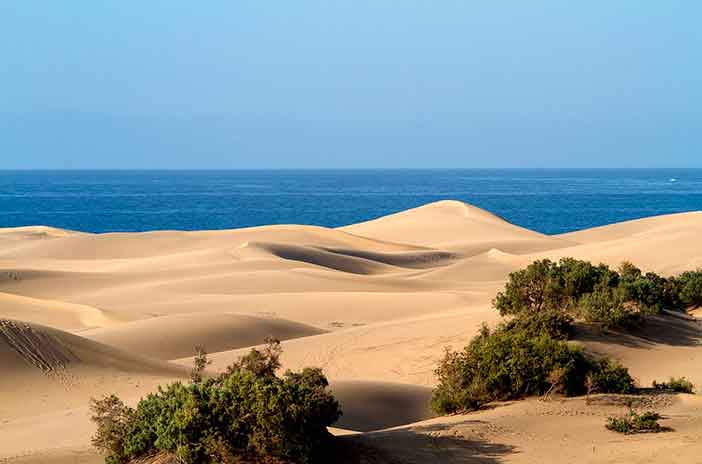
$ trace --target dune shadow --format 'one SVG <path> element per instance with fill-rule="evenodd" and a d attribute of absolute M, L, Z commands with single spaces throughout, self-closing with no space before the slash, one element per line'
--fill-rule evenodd
<path fill-rule="evenodd" d="M 702 345 L 702 326 L 700 322 L 687 320 L 671 316 L 648 316 L 642 327 L 627 331 L 606 331 L 596 327 L 582 324 L 577 324 L 575 339 L 582 342 L 588 342 L 616 344 L 632 348 L 648 348 L 654 345 L 685 346 L 689 347 Z"/>
<path fill-rule="evenodd" d="M 474 436 L 468 437 L 461 436 L 458 432 L 461 426 L 473 424 L 478 425 L 483 421 L 466 421 L 465 423 L 451 424 L 436 424 L 350 436 L 340 437 L 341 446 L 345 451 L 341 453 L 347 460 L 339 461 L 345 464 L 495 464 L 503 462 L 503 457 L 517 452 L 512 445 L 491 442 Z"/>
<path fill-rule="evenodd" d="M 361 432 L 368 432 L 385 429 L 421 421 L 436 416 L 430 410 L 431 388 L 411 385 L 366 381 L 338 381 L 332 383 L 332 390 L 342 406 L 344 413 L 340 420 L 333 426 Z"/>
<path fill-rule="evenodd" d="M 319 249 L 342 256 L 350 256 L 369 260 L 393 266 L 412 269 L 430 269 L 436 267 L 441 267 L 449 265 L 462 257 L 460 254 L 438 250 L 421 250 L 389 253 L 343 248 L 319 247 Z"/>

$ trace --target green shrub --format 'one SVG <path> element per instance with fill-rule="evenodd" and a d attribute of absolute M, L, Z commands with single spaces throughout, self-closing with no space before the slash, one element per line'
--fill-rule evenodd
<path fill-rule="evenodd" d="M 499 311 L 502 316 L 509 315 L 517 315 L 524 312 L 533 313 L 550 309 L 560 309 L 566 301 L 565 289 L 561 274 L 557 264 L 547 259 L 535 261 L 524 269 L 511 273 L 508 281 L 503 292 L 498 293 L 493 303 L 494 307 Z"/>
<path fill-rule="evenodd" d="M 583 296 L 579 301 L 578 308 L 580 315 L 588 322 L 599 323 L 606 328 L 632 328 L 641 324 L 642 320 L 641 314 L 639 310 L 627 301 L 625 291 L 620 288 L 598 287 L 594 292 Z"/>
<path fill-rule="evenodd" d="M 569 314 L 561 311 L 553 310 L 545 310 L 532 315 L 519 315 L 504 324 L 505 330 L 516 330 L 525 332 L 533 335 L 544 334 L 553 338 L 562 340 L 566 340 L 572 337 L 574 330 L 574 318 Z"/>
<path fill-rule="evenodd" d="M 671 377 L 669 381 L 665 382 L 659 383 L 654 380 L 652 384 L 653 388 L 660 390 L 665 390 L 672 391 L 680 393 L 694 393 L 695 387 L 693 383 L 684 377 L 676 378 Z"/>
<path fill-rule="evenodd" d="M 618 287 L 625 301 L 635 303 L 641 310 L 651 313 L 659 313 L 663 308 L 672 306 L 674 302 L 673 296 L 669 291 L 673 288 L 668 285 L 668 279 L 651 272 L 643 274 L 641 270 L 628 262 L 624 262 L 620 267 L 619 272 L 620 277 Z"/>
<path fill-rule="evenodd" d="M 203 379 L 203 375 L 205 368 L 212 362 L 208 360 L 207 353 L 203 346 L 197 345 L 195 348 L 196 354 L 193 363 L 193 367 L 190 374 L 190 378 L 192 383 L 200 383 Z"/>
<path fill-rule="evenodd" d="M 498 293 L 493 303 L 494 307 L 503 315 L 513 315 L 525 313 L 535 313 L 545 310 L 563 310 L 575 305 L 582 296 L 593 291 L 595 287 L 603 282 L 607 285 L 616 286 L 618 279 L 618 274 L 605 265 L 594 266 L 590 262 L 578 260 L 571 258 L 563 258 L 557 263 L 546 259 L 533 262 L 524 269 L 511 273 L 503 292 Z"/>
<path fill-rule="evenodd" d="M 249 353 L 243 356 L 226 368 L 226 370 L 219 378 L 220 382 L 232 374 L 242 371 L 252 373 L 254 376 L 264 378 L 275 377 L 276 371 L 281 367 L 280 356 L 282 353 L 282 347 L 277 339 L 266 338 L 264 347 L 260 350 L 256 348 L 252 348 Z"/>
<path fill-rule="evenodd" d="M 631 408 L 626 416 L 618 417 L 608 417 L 606 425 L 607 429 L 620 433 L 626 434 L 643 433 L 655 433 L 666 430 L 657 422 L 662 418 L 659 414 L 652 411 L 647 411 L 639 414 Z"/>
<path fill-rule="evenodd" d="M 91 415 L 91 420 L 96 424 L 97 428 L 96 432 L 92 439 L 92 443 L 94 447 L 102 451 L 107 455 L 106 464 L 115 464 L 124 462 L 124 453 L 125 443 L 128 433 L 134 425 L 135 419 L 135 413 L 134 409 L 127 407 L 116 395 L 110 395 L 99 400 L 91 399 L 90 405 Z"/>
<path fill-rule="evenodd" d="M 515 399 L 555 391 L 570 396 L 584 393 L 587 389 L 585 380 L 589 377 L 595 378 L 603 392 L 628 392 L 633 383 L 626 370 L 613 363 L 601 361 L 595 362 L 588 359 L 580 349 L 560 340 L 556 340 L 544 334 L 533 336 L 523 331 L 503 328 L 492 331 L 484 327 L 462 352 L 447 351 L 436 371 L 439 381 L 432 398 L 432 408 L 439 413 L 450 413 L 458 411 L 475 409 L 490 401 Z"/>
<path fill-rule="evenodd" d="M 602 281 L 617 276 L 606 265 L 602 264 L 595 266 L 589 262 L 570 258 L 562 258 L 558 264 L 558 272 L 561 276 L 564 292 L 568 303 L 574 304 L 583 295 L 592 292 L 596 285 Z"/>
<path fill-rule="evenodd" d="M 460 352 L 447 351 L 436 370 L 439 381 L 432 398 L 432 407 L 436 412 L 443 413 L 474 409 L 489 401 L 512 399 L 558 391 L 570 396 L 581 392 L 628 393 L 634 391 L 634 382 L 626 368 L 606 358 L 587 358 L 581 350 L 565 343 L 573 333 L 574 315 L 607 328 L 634 328 L 643 323 L 643 314 L 656 313 L 682 300 L 693 302 L 698 295 L 702 305 L 702 271 L 684 274 L 679 278 L 665 278 L 653 273 L 644 273 L 631 263 L 624 262 L 616 272 L 603 264 L 595 266 L 588 262 L 565 257 L 557 263 L 546 259 L 533 262 L 524 269 L 511 273 L 503 291 L 496 295 L 493 305 L 502 316 L 514 316 L 492 332 L 486 327 Z"/>
<path fill-rule="evenodd" d="M 635 389 L 633 378 L 630 375 L 627 368 L 616 362 L 607 358 L 600 358 L 591 360 L 590 372 L 588 381 L 589 383 L 589 391 L 592 393 L 632 393 Z"/>
<path fill-rule="evenodd" d="M 620 265 L 618 269 L 619 279 L 620 283 L 633 282 L 642 277 L 642 271 L 637 267 L 628 261 L 623 261 Z"/>
<path fill-rule="evenodd" d="M 126 407 L 115 396 L 92 402 L 93 420 L 98 427 L 93 443 L 107 455 L 106 463 L 122 463 L 159 452 L 171 453 L 184 463 L 259 462 L 288 461 L 306 463 L 320 459 L 329 435 L 326 427 L 335 422 L 341 414 L 338 403 L 329 391 L 327 381 L 320 369 L 308 368 L 298 372 L 288 372 L 282 377 L 275 376 L 275 370 L 279 365 L 280 346 L 278 341 L 271 341 L 263 351 L 254 350 L 229 368 L 226 374 L 217 377 L 188 384 L 175 382 L 142 399 L 135 409 Z"/>
<path fill-rule="evenodd" d="M 702 270 L 698 270 L 696 271 L 689 271 L 684 273 L 679 277 L 680 287 L 680 299 L 683 304 L 688 307 L 698 307 L 702 306 Z"/>
<path fill-rule="evenodd" d="M 569 258 L 563 258 L 557 263 L 547 259 L 533 262 L 524 269 L 511 273 L 503 291 L 499 292 L 493 301 L 493 306 L 503 315 L 532 315 L 545 311 L 560 311 L 565 313 L 578 314 L 590 322 L 598 322 L 607 327 L 630 328 L 641 324 L 644 314 L 657 314 L 666 308 L 676 308 L 682 305 L 693 306 L 702 306 L 702 271 L 686 272 L 678 278 L 666 278 L 652 272 L 644 273 L 630 262 L 623 262 L 617 272 L 602 264 L 595 266 L 588 262 Z"/>
<path fill-rule="evenodd" d="M 669 277 L 665 279 L 663 291 L 663 308 L 670 308 L 674 309 L 681 308 L 684 306 L 681 300 L 682 287 L 682 283 L 678 277 Z"/>
<path fill-rule="evenodd" d="M 504 323 L 502 327 L 506 330 L 519 331 L 530 334 L 534 336 L 542 334 L 560 340 L 567 340 L 573 336 L 574 330 L 573 321 L 573 316 L 567 313 L 550 309 L 533 314 L 522 314 Z"/>

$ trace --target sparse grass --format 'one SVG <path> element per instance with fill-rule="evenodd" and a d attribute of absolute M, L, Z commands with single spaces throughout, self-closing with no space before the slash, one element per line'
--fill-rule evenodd
<path fill-rule="evenodd" d="M 657 433 L 669 430 L 658 423 L 662 416 L 654 411 L 647 411 L 640 413 L 636 412 L 633 408 L 630 408 L 628 414 L 624 416 L 609 416 L 605 427 L 609 430 L 624 434 L 651 433 Z"/>
<path fill-rule="evenodd" d="M 196 354 L 193 363 L 193 367 L 190 374 L 190 378 L 192 383 L 200 383 L 203 379 L 203 373 L 205 369 L 212 362 L 208 360 L 207 353 L 204 347 L 198 344 L 195 348 Z"/>
<path fill-rule="evenodd" d="M 671 391 L 679 393 L 686 393 L 693 394 L 695 391 L 695 387 L 693 383 L 684 377 L 676 378 L 671 377 L 668 382 L 663 382 L 659 383 L 654 380 L 652 386 L 655 390 Z"/>

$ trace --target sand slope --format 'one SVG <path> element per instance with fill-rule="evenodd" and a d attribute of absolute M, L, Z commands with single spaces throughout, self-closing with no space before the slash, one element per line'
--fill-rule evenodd
<path fill-rule="evenodd" d="M 608 416 L 625 414 L 627 408 L 617 397 L 602 395 L 591 398 L 590 405 L 582 398 L 544 402 L 532 399 L 470 414 L 434 419 L 388 430 L 359 436 L 345 437 L 350 441 L 359 442 L 377 449 L 378 462 L 398 462 L 414 464 L 473 463 L 489 464 L 506 463 L 522 464 L 535 463 L 685 463 L 698 462 L 700 446 L 698 440 L 702 419 L 702 400 L 698 397 L 687 395 L 657 398 L 654 404 L 640 405 L 659 411 L 665 418 L 661 423 L 675 431 L 663 435 L 651 434 L 625 437 L 605 429 L 603 424 Z"/>
<path fill-rule="evenodd" d="M 603 430 L 603 417 L 622 408 L 617 404 L 584 405 L 581 399 L 548 403 L 525 401 L 465 416 L 432 419 L 427 409 L 436 363 L 446 346 L 462 347 L 484 322 L 498 323 L 499 317 L 489 304 L 509 273 L 536 259 L 569 256 L 617 265 L 627 259 L 647 270 L 671 274 L 702 265 L 702 213 L 687 213 L 628 222 L 551 237 L 513 225 L 490 213 L 456 201 L 444 201 L 339 229 L 309 226 L 285 225 L 222 231 L 89 234 L 38 226 L 0 230 L 0 343 L 0 457 L 15 462 L 100 462 L 89 447 L 90 429 L 86 406 L 90 397 L 115 392 L 133 403 L 157 385 L 186 377 L 195 344 L 205 346 L 218 370 L 270 335 L 283 340 L 285 369 L 314 365 L 323 367 L 346 412 L 337 427 L 365 433 L 348 437 L 378 449 L 379 462 L 577 462 L 695 462 L 701 451 L 700 401 L 695 397 L 674 397 L 658 405 L 676 429 L 663 440 L 651 437 L 621 438 Z M 578 339 L 588 350 L 613 356 L 626 364 L 641 383 L 683 374 L 702 386 L 702 330 L 698 322 L 661 317 L 639 333 L 606 335 L 582 330 Z"/>
<path fill-rule="evenodd" d="M 96 329 L 80 332 L 83 337 L 149 357 L 165 360 L 185 357 L 193 355 L 196 346 L 201 346 L 209 352 L 218 352 L 261 344 L 269 337 L 283 340 L 320 334 L 323 330 L 310 326 L 280 319 L 254 317 L 235 314 L 208 313 L 204 314 L 179 314 L 129 322 L 108 328 Z"/>
<path fill-rule="evenodd" d="M 533 251 L 560 247 L 567 243 L 566 239 L 550 237 L 511 224 L 499 217 L 476 207 L 455 201 L 441 201 L 367 222 L 349 226 L 341 229 L 347 232 L 376 239 L 436 248 L 444 248 L 454 250 L 462 250 L 467 254 L 472 255 L 487 251 L 492 248 L 499 248 L 505 251 L 512 252 L 529 250 Z"/>
<path fill-rule="evenodd" d="M 0 319 L 0 397 L 8 400 L 0 403 L 0 416 L 9 419 L 71 407 L 85 406 L 90 397 L 116 392 L 131 395 L 151 388 L 159 382 L 186 377 L 187 368 L 147 357 L 119 348 L 110 346 L 60 330 L 10 319 Z"/>

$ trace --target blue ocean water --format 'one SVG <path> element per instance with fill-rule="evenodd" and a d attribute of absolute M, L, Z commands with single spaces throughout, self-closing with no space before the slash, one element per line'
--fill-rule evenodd
<path fill-rule="evenodd" d="M 0 171 L 0 227 L 42 224 L 87 232 L 219 229 L 286 223 L 311 224 L 335 227 L 370 219 L 442 199 L 461 200 L 491 211 L 516 224 L 545 233 L 554 234 L 641 217 L 702 209 L 702 170 L 676 169 L 636 170 L 372 170 L 228 171 Z"/>

